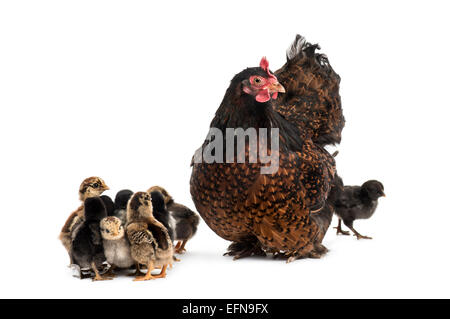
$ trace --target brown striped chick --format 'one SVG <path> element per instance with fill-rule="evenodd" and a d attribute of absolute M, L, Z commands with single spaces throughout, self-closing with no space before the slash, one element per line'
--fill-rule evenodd
<path fill-rule="evenodd" d="M 126 231 L 131 247 L 131 255 L 136 263 L 138 273 L 139 269 L 139 264 L 147 265 L 147 273 L 143 276 L 136 276 L 135 281 L 140 281 L 166 277 L 167 266 L 172 264 L 173 260 L 173 246 L 167 230 L 164 225 L 157 221 L 153 215 L 153 210 L 150 193 L 142 192 L 138 192 L 133 195 L 128 203 L 127 210 L 127 224 Z M 150 273 L 156 268 L 161 268 L 161 272 L 157 276 Z"/>
<path fill-rule="evenodd" d="M 69 254 L 70 264 L 74 263 L 71 254 L 70 256 L 71 247 L 71 243 L 74 236 L 74 232 L 77 228 L 82 222 L 84 218 L 84 201 L 88 198 L 100 196 L 104 191 L 109 189 L 105 182 L 99 177 L 91 177 L 84 179 L 79 188 L 79 198 L 82 203 L 75 211 L 70 214 L 60 232 L 59 238 Z"/>

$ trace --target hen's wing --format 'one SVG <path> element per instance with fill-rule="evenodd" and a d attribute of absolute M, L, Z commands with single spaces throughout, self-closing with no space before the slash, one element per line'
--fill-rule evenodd
<path fill-rule="evenodd" d="M 261 174 L 252 189 L 258 198 L 261 206 L 259 210 L 260 213 L 253 218 L 255 233 L 260 241 L 271 247 L 286 251 L 300 251 L 311 248 L 321 230 L 321 225 L 311 219 L 311 210 L 322 207 L 325 202 L 335 170 L 333 158 L 325 151 L 309 142 L 305 142 L 302 152 L 290 153 L 287 160 L 280 159 L 280 168 L 276 174 L 276 178 L 270 178 Z"/>
<path fill-rule="evenodd" d="M 287 119 L 299 127 L 316 143 L 322 146 L 341 142 L 341 134 L 345 121 L 342 111 L 339 90 L 340 77 L 331 67 L 327 58 L 324 54 L 315 53 L 315 49 L 321 49 L 318 45 L 307 43 L 304 37 L 297 35 L 295 40 L 287 52 L 287 63 L 275 73 L 279 81 L 286 88 L 286 93 L 279 96 L 275 103 L 275 109 Z"/>

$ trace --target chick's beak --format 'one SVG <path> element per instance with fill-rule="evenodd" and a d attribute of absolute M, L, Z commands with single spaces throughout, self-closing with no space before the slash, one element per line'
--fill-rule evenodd
<path fill-rule="evenodd" d="M 385 197 L 386 197 L 386 195 L 383 191 L 382 193 L 382 196 Z"/>
<path fill-rule="evenodd" d="M 275 93 L 284 93 L 286 92 L 284 87 L 277 81 L 268 86 L 268 89 L 270 94 Z"/>
<path fill-rule="evenodd" d="M 105 190 L 110 190 L 110 188 L 106 185 L 104 185 L 103 188 Z"/>

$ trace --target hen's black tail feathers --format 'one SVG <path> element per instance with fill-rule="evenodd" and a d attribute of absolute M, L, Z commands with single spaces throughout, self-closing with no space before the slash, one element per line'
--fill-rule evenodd
<path fill-rule="evenodd" d="M 326 55 L 322 54 L 316 53 L 316 50 L 320 50 L 322 48 L 317 44 L 312 44 L 306 41 L 306 38 L 298 34 L 297 34 L 295 39 L 289 47 L 286 53 L 288 63 L 289 62 L 306 57 L 313 59 L 322 67 L 326 70 L 330 72 L 335 72 L 332 68 Z"/>

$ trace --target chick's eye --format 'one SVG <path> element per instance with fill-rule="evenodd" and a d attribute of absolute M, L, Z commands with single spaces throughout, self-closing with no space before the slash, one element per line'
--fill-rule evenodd
<path fill-rule="evenodd" d="M 110 232 L 107 228 L 106 233 L 110 233 Z"/>
<path fill-rule="evenodd" d="M 99 184 L 98 183 L 94 183 L 93 186 L 94 188 L 98 188 L 99 186 Z"/>

